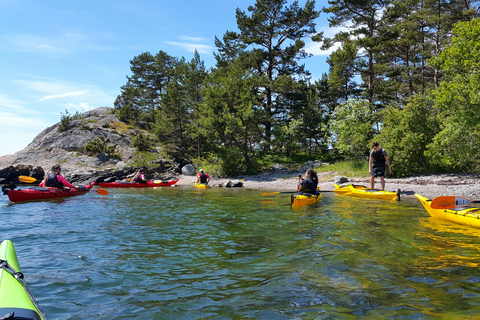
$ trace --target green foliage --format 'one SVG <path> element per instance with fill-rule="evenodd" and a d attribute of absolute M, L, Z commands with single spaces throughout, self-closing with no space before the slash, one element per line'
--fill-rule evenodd
<path fill-rule="evenodd" d="M 151 150 L 152 146 L 152 144 L 150 140 L 149 139 L 148 135 L 145 135 L 141 133 L 138 133 L 132 140 L 130 144 L 131 146 L 136 148 L 138 152 L 139 151 L 142 152 Z"/>
<path fill-rule="evenodd" d="M 438 110 L 438 118 L 441 123 L 441 130 L 429 147 L 429 155 L 441 166 L 447 166 L 457 171 L 480 171 L 480 84 L 480 19 L 475 19 L 467 23 L 460 23 L 454 30 L 454 36 L 450 45 L 432 62 L 444 71 L 446 81 L 442 82 L 440 87 L 433 95 L 435 106 Z"/>
<path fill-rule="evenodd" d="M 68 130 L 72 127 L 71 122 L 73 117 L 70 114 L 67 109 L 65 109 L 65 113 L 61 112 L 61 116 L 60 123 L 58 127 L 58 131 L 60 132 L 64 132 Z"/>
<path fill-rule="evenodd" d="M 374 108 L 372 104 L 365 100 L 355 100 L 351 99 L 336 108 L 330 124 L 334 139 L 333 143 L 340 153 L 349 159 L 362 159 L 369 155 L 369 143 L 373 136 L 373 127 L 374 117 L 372 113 Z"/>
<path fill-rule="evenodd" d="M 194 165 L 197 169 L 204 169 L 204 171 L 212 177 L 223 177 L 228 175 L 224 170 L 225 166 L 223 160 L 214 154 L 206 154 L 206 156 L 202 158 L 194 158 L 192 161 Z"/>
<path fill-rule="evenodd" d="M 381 146 L 387 150 L 394 175 L 399 176 L 422 173 L 428 173 L 431 169 L 431 157 L 426 154 L 427 148 L 438 131 L 439 124 L 435 116 L 435 111 L 430 101 L 421 95 L 417 95 L 402 109 L 392 106 L 387 107 L 384 112 L 384 121 L 381 133 L 374 138 L 379 142 Z"/>
<path fill-rule="evenodd" d="M 162 155 L 158 153 L 155 153 L 138 151 L 133 155 L 133 158 L 130 164 L 132 167 L 143 168 L 155 168 L 160 166 L 159 162 L 162 160 Z"/>
<path fill-rule="evenodd" d="M 104 136 L 100 136 L 90 141 L 86 144 L 84 151 L 94 154 L 106 153 L 109 157 L 120 157 L 115 153 L 116 149 L 116 145 L 110 145 L 109 147 L 108 143 L 110 142 L 109 138 L 105 138 Z"/>

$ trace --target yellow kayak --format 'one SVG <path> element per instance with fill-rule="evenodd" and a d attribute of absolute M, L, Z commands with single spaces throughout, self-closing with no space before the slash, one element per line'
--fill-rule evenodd
<path fill-rule="evenodd" d="M 480 228 L 480 209 L 472 207 L 465 207 L 454 209 L 432 209 L 431 204 L 432 200 L 422 196 L 418 194 L 415 194 L 416 197 L 422 204 L 427 211 L 432 217 L 450 221 L 456 223 L 466 225 L 477 228 Z"/>
<path fill-rule="evenodd" d="M 400 200 L 400 189 L 396 192 L 368 188 L 363 186 L 353 185 L 348 185 L 344 186 L 334 185 L 336 189 L 335 192 L 340 193 L 346 195 L 365 198 L 371 199 L 394 200 Z"/>
<path fill-rule="evenodd" d="M 199 183 L 195 182 L 195 187 L 205 189 L 209 187 L 209 185 L 204 183 Z"/>
<path fill-rule="evenodd" d="M 350 185 L 341 186 L 339 185 L 335 185 L 333 186 L 337 189 L 333 190 L 333 191 L 337 193 L 344 194 L 350 193 L 352 192 L 352 188 L 359 189 L 369 189 L 365 186 L 361 185 L 348 184 Z"/>
<path fill-rule="evenodd" d="M 315 195 L 295 194 L 294 193 L 291 197 L 291 207 L 293 208 L 306 206 L 314 204 L 318 202 L 321 198 L 321 194 Z"/>

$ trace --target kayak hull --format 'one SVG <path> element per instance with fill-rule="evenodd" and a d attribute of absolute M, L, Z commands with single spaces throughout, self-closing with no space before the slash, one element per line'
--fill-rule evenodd
<path fill-rule="evenodd" d="M 480 228 L 480 208 L 466 207 L 454 209 L 435 209 L 431 208 L 431 200 L 425 197 L 418 194 L 415 194 L 416 197 L 432 217 L 453 222 L 459 224 L 465 225 L 477 228 Z"/>
<path fill-rule="evenodd" d="M 393 200 L 400 200 L 399 193 L 400 195 L 400 190 L 396 192 L 373 189 L 362 186 L 355 185 L 351 185 L 343 186 L 335 185 L 335 192 L 350 196 L 359 197 L 370 199 Z"/>
<path fill-rule="evenodd" d="M 88 193 L 95 183 L 91 183 L 93 184 L 88 185 L 83 188 L 61 189 L 55 188 L 51 188 L 35 187 L 24 189 L 3 189 L 4 194 L 6 194 L 11 202 L 18 202 L 38 200 L 56 199 L 81 195 Z"/>
<path fill-rule="evenodd" d="M 107 183 L 103 182 L 97 184 L 103 188 L 136 188 L 155 187 L 172 186 L 176 184 L 179 180 L 180 179 L 175 179 L 177 180 L 174 180 L 163 182 L 147 181 L 147 183 L 127 182 L 113 182 Z"/>
<path fill-rule="evenodd" d="M 292 194 L 291 197 L 291 207 L 294 208 L 307 206 L 312 205 L 318 202 L 321 198 L 321 194 L 315 195 L 296 194 Z"/>
<path fill-rule="evenodd" d="M 47 320 L 44 314 L 36 304 L 35 298 L 31 295 L 30 296 L 27 288 L 9 272 L 3 268 L 0 268 L 0 317 L 2 317 L 9 313 L 14 312 L 15 318 L 13 319 L 37 320 Z M 9 266 L 8 270 L 19 273 L 21 272 L 20 268 L 13 244 L 10 240 L 5 240 L 0 245 L 0 259 L 6 262 Z"/>
<path fill-rule="evenodd" d="M 205 189 L 209 188 L 209 185 L 204 183 L 199 183 L 195 182 L 195 187 L 203 189 Z"/>

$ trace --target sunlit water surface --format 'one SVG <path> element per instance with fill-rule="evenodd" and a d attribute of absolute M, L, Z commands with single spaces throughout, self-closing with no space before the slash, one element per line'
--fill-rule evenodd
<path fill-rule="evenodd" d="M 404 199 L 400 202 L 366 200 L 328 193 L 316 205 L 298 209 L 289 208 L 289 194 L 266 196 L 259 190 L 213 188 L 202 190 L 191 187 L 168 187 L 153 189 L 110 189 L 107 197 L 92 193 L 63 200 L 10 204 L 6 195 L 0 198 L 1 240 L 12 239 L 28 286 L 50 319 L 359 319 L 461 319 L 480 316 L 480 230 L 453 224 L 431 218 L 416 199 Z"/>

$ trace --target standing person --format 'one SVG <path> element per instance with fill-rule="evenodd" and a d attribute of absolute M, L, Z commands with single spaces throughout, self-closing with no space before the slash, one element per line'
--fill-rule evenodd
<path fill-rule="evenodd" d="M 297 191 L 299 193 L 303 193 L 316 194 L 317 192 L 318 179 L 316 171 L 312 169 L 308 169 L 305 174 L 305 178 L 304 180 L 302 174 L 299 174 L 299 183 Z"/>
<path fill-rule="evenodd" d="M 389 165 L 388 166 L 388 170 L 389 174 L 392 174 L 392 170 L 387 152 L 383 148 L 379 147 L 379 142 L 372 142 L 372 150 L 370 154 L 369 163 L 369 172 L 371 176 L 371 189 L 374 189 L 375 181 L 375 177 L 380 177 L 381 190 L 385 190 L 385 182 L 384 178 L 385 172 L 385 164 Z"/>
<path fill-rule="evenodd" d="M 210 180 L 210 176 L 208 174 L 204 173 L 204 170 L 202 169 L 200 169 L 198 174 L 197 175 L 197 183 L 206 184 L 208 184 Z"/>
<path fill-rule="evenodd" d="M 140 169 L 139 169 L 137 173 L 136 173 L 132 179 L 132 183 L 142 183 L 146 184 L 147 182 L 144 175 L 144 169 L 142 168 Z"/>
<path fill-rule="evenodd" d="M 64 187 L 71 188 L 76 188 L 66 180 L 61 174 L 61 167 L 59 164 L 55 164 L 57 165 L 52 166 L 51 170 L 52 172 L 47 174 L 43 180 L 39 185 L 41 187 L 53 187 L 61 189 L 66 188 Z"/>

